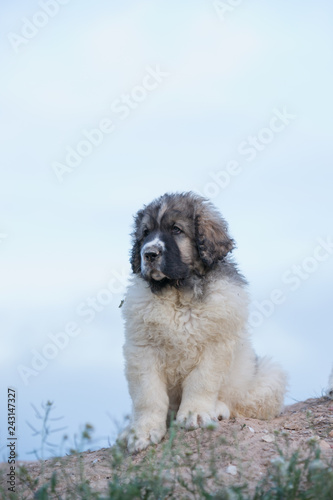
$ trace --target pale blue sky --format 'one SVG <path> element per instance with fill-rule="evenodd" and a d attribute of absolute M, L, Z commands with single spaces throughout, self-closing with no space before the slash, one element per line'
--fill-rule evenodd
<path fill-rule="evenodd" d="M 244 1 L 223 16 L 212 0 L 194 1 L 93 2 L 69 0 L 66 4 L 48 3 L 54 17 L 45 14 L 47 1 L 2 1 L 0 18 L 2 74 L 0 82 L 1 196 L 3 207 L 0 214 L 1 317 L 0 382 L 1 433 L 6 432 L 6 386 L 15 385 L 18 395 L 19 456 L 24 459 L 37 444 L 25 422 L 35 423 L 30 405 L 53 399 L 70 435 L 87 421 L 96 427 L 97 446 L 107 445 L 107 436 L 112 439 L 114 427 L 108 414 L 120 421 L 130 410 L 122 359 L 123 327 L 118 308 L 129 269 L 128 259 L 132 216 L 140 206 L 167 191 L 196 190 L 210 197 L 229 222 L 231 233 L 239 245 L 234 255 L 249 282 L 253 300 L 262 303 L 277 288 L 283 299 L 252 333 L 257 352 L 269 354 L 285 366 L 291 377 L 287 402 L 322 394 L 333 359 L 332 323 L 331 319 L 333 254 L 320 250 L 325 259 L 312 261 L 320 238 L 333 237 L 332 220 L 332 52 L 333 36 L 331 26 L 333 7 L 329 1 Z M 83 330 L 25 385 L 17 370 L 19 365 L 30 367 L 35 351 L 40 352 L 50 341 L 49 335 L 62 331 L 69 322 L 74 322 Z M 55 162 L 64 163 L 68 150 L 76 149 L 86 134 L 108 118 L 114 126 L 71 173 L 65 173 L 60 183 L 53 168 Z M 106 302 L 90 322 L 77 310 L 86 311 L 88 298 L 98 296 Z M 237 164 L 237 172 L 224 187 L 212 183 L 212 176 L 223 176 L 230 163 Z M 124 95 L 134 93 L 128 118 L 122 120 L 116 106 Z M 141 90 L 147 74 L 157 70 L 164 74 L 153 90 Z M 259 150 L 244 155 L 245 144 L 259 137 Z M 298 288 L 291 289 L 296 266 L 302 266 Z M 278 122 L 279 132 L 271 127 L 273 117 L 283 113 L 288 117 Z M 111 280 L 114 288 L 109 299 L 103 290 Z M 32 21 L 45 27 L 27 27 Z M 125 276 L 118 282 L 114 272 Z"/>

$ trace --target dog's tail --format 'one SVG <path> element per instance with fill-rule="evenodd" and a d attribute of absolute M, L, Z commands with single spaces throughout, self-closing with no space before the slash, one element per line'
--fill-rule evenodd
<path fill-rule="evenodd" d="M 256 372 L 250 386 L 250 388 L 241 400 L 236 405 L 235 409 L 237 414 L 252 418 L 265 419 L 270 419 L 279 415 L 283 408 L 283 403 L 287 385 L 287 374 L 280 366 L 267 357 L 262 357 L 257 360 Z"/>

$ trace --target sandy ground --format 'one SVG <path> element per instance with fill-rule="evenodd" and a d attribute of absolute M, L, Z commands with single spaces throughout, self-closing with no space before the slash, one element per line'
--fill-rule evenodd
<path fill-rule="evenodd" d="M 323 456 L 329 459 L 333 456 L 333 401 L 326 398 L 318 398 L 305 401 L 287 407 L 281 416 L 271 421 L 263 421 L 246 418 L 240 418 L 219 422 L 217 429 L 213 431 L 201 430 L 183 432 L 183 451 L 185 446 L 187 452 L 175 456 L 172 462 L 166 462 L 163 468 L 163 474 L 166 481 L 170 480 L 176 472 L 186 480 L 190 479 L 192 463 L 201 469 L 203 475 L 209 476 L 209 461 L 213 450 L 217 470 L 226 484 L 238 484 L 246 481 L 252 490 L 263 476 L 272 459 L 278 455 L 277 444 L 290 453 L 297 448 L 304 449 L 310 439 L 317 441 Z M 78 456 L 70 456 L 39 462 L 20 462 L 26 467 L 28 483 L 32 484 L 34 479 L 39 478 L 39 486 L 51 479 L 53 471 L 57 471 L 62 478 L 61 484 L 57 490 L 59 494 L 64 493 L 69 484 L 75 484 L 79 479 L 82 472 L 92 488 L 99 492 L 106 492 L 108 481 L 112 476 L 110 449 L 101 449 L 97 451 L 83 453 Z M 121 467 L 121 476 L 125 479 L 130 476 L 131 467 L 145 461 L 152 451 L 148 449 L 135 455 L 128 455 Z M 16 492 L 25 494 L 24 498 L 32 498 L 28 492 L 27 486 L 17 479 Z M 161 460 L 162 446 L 157 444 L 155 460 Z M 8 464 L 0 464 L 0 471 L 7 472 Z"/>

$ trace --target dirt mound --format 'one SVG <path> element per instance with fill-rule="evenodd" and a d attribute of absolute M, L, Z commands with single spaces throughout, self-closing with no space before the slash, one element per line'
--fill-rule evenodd
<path fill-rule="evenodd" d="M 116 447 L 78 454 L 40 462 L 20 462 L 24 468 L 17 478 L 16 491 L 25 498 L 33 498 L 33 493 L 46 484 L 64 498 L 79 485 L 87 484 L 94 491 L 105 494 L 110 490 L 109 482 L 116 479 L 117 483 L 129 484 L 140 471 L 147 480 L 149 475 L 166 488 L 177 478 L 177 484 L 172 491 L 175 498 L 191 498 L 190 488 L 181 492 L 184 483 L 190 484 L 193 479 L 193 474 L 212 482 L 211 488 L 213 492 L 216 478 L 225 486 L 247 484 L 248 492 L 253 492 L 256 486 L 266 474 L 274 459 L 280 457 L 282 452 L 290 455 L 296 450 L 305 451 L 312 445 L 321 451 L 321 456 L 330 460 L 333 455 L 333 402 L 324 397 L 305 401 L 287 407 L 282 415 L 270 421 L 263 421 L 247 418 L 240 418 L 219 422 L 216 430 L 204 430 L 200 429 L 188 432 L 172 429 L 161 444 L 149 448 L 135 455 L 130 455 Z M 0 464 L 0 470 L 7 473 L 8 464 Z M 6 481 L 3 477 L 2 487 L 5 494 Z M 116 495 L 109 498 L 122 498 Z"/>

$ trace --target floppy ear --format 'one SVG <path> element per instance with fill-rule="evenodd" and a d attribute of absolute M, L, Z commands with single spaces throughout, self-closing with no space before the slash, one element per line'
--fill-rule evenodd
<path fill-rule="evenodd" d="M 227 223 L 213 206 L 208 202 L 204 200 L 200 201 L 196 211 L 195 222 L 195 234 L 196 242 L 200 258 L 206 266 L 211 267 L 226 256 L 234 248 L 235 244 L 234 240 L 229 236 Z"/>
<path fill-rule="evenodd" d="M 137 274 L 141 272 L 141 257 L 140 252 L 141 248 L 140 241 L 140 227 L 144 212 L 144 210 L 140 210 L 136 215 L 134 221 L 134 230 L 132 234 L 132 244 L 133 242 L 131 253 L 130 262 L 133 273 Z"/>

